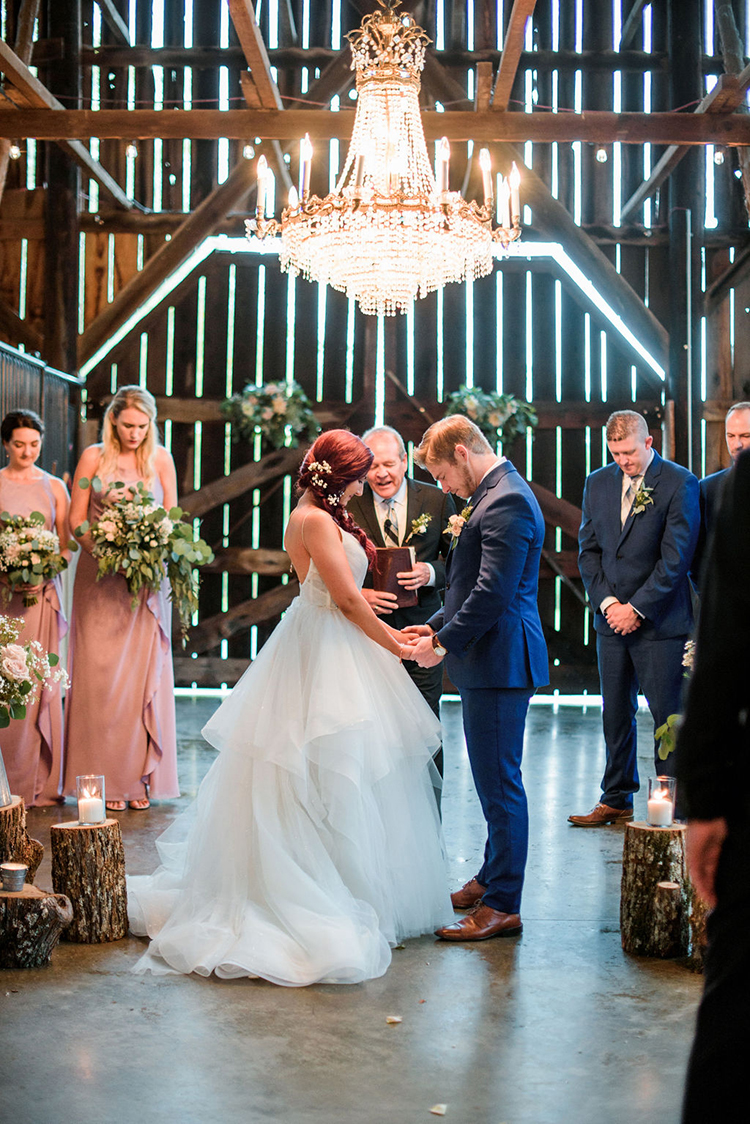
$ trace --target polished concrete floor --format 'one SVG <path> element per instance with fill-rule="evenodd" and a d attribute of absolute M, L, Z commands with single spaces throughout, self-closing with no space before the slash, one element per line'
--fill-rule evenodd
<path fill-rule="evenodd" d="M 334 1124 L 430 1121 L 432 1105 L 447 1104 L 446 1119 L 467 1124 L 676 1124 L 701 980 L 679 963 L 631 958 L 621 951 L 618 927 L 622 827 L 583 831 L 567 825 L 568 813 L 588 810 L 596 800 L 603 759 L 599 708 L 533 706 L 528 723 L 525 767 L 532 831 L 521 938 L 454 946 L 425 936 L 396 951 L 386 976 L 362 985 L 285 989 L 263 982 L 131 975 L 144 943 L 134 937 L 100 947 L 59 944 L 47 969 L 0 972 L 0 1119 L 15 1124 L 173 1124 L 260 1124 Z M 155 866 L 154 838 L 192 796 L 213 756 L 198 732 L 217 703 L 207 699 L 178 699 L 182 800 L 121 816 L 129 872 L 148 872 Z M 454 886 L 474 875 L 483 841 L 482 824 L 466 761 L 458 702 L 443 703 L 447 756 L 444 819 Z M 64 810 L 30 810 L 30 831 L 48 846 L 49 824 L 75 815 L 71 804 Z M 650 771 L 649 717 L 639 714 L 642 776 Z M 36 884 L 50 885 L 48 850 Z M 641 819 L 646 805 L 641 793 L 635 811 Z"/>

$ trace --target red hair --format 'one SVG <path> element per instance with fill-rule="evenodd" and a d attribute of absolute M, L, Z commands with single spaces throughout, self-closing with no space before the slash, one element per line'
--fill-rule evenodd
<path fill-rule="evenodd" d="M 369 566 L 371 569 L 376 559 L 376 549 L 374 545 L 341 503 L 341 497 L 346 487 L 366 476 L 373 460 L 373 453 L 359 438 L 347 430 L 335 429 L 322 433 L 307 452 L 299 471 L 297 486 L 300 491 L 308 491 L 319 507 L 328 512 L 339 526 L 358 540 L 367 554 Z"/>

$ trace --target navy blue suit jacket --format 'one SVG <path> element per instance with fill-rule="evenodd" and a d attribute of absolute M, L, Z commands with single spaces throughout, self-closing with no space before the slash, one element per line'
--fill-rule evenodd
<path fill-rule="evenodd" d="M 545 530 L 541 510 L 529 486 L 508 460 L 489 472 L 468 502 L 473 510 L 448 555 L 445 606 L 427 622 L 437 632 L 440 643 L 448 650 L 445 667 L 453 683 L 460 688 L 532 688 L 548 684 L 548 657 L 537 606 L 538 575 Z"/>
<path fill-rule="evenodd" d="M 688 470 L 655 454 L 642 484 L 651 489 L 650 498 L 654 501 L 637 514 L 632 512 L 621 529 L 622 470 L 614 463 L 593 472 L 587 479 L 584 491 L 582 521 L 579 534 L 579 567 L 586 590 L 595 612 L 595 630 L 602 635 L 615 635 L 600 610 L 601 602 L 608 596 L 632 605 L 644 619 L 638 631 L 639 636 L 650 639 L 664 639 L 688 635 L 692 627 L 693 617 L 688 575 L 698 537 L 700 520 L 698 480 Z"/>
<path fill-rule="evenodd" d="M 714 525 L 730 469 L 728 468 L 712 474 L 700 481 L 699 489 L 700 511 L 701 521 L 698 541 L 691 568 L 691 578 L 696 587 L 700 586 L 702 579 L 702 569 L 707 550 L 710 532 Z"/>

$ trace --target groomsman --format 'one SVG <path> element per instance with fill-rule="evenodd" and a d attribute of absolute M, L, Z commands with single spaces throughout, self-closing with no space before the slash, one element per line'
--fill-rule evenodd
<path fill-rule="evenodd" d="M 691 577 L 696 586 L 700 587 L 702 576 L 701 571 L 710 533 L 713 527 L 730 470 L 727 468 L 711 474 L 700 481 L 700 500 L 701 522 L 699 538 L 692 564 Z M 725 418 L 725 438 L 733 467 L 744 450 L 750 448 L 750 402 L 738 402 L 731 406 Z"/>
<path fill-rule="evenodd" d="M 452 543 L 448 559 L 445 604 L 426 624 L 404 630 L 415 637 L 413 656 L 423 666 L 436 666 L 445 659 L 447 671 L 461 696 L 466 743 L 475 784 L 488 829 L 484 860 L 475 878 L 451 896 L 455 908 L 469 911 L 463 919 L 436 932 L 443 940 L 462 941 L 514 936 L 522 932 L 520 905 L 528 843 L 528 812 L 521 771 L 526 714 L 535 687 L 548 684 L 548 658 L 537 607 L 538 573 L 545 531 L 541 510 L 529 487 L 506 458 L 498 458 L 480 431 L 469 419 L 456 414 L 430 426 L 414 456 L 446 491 L 471 498 L 452 524 Z"/>
<path fill-rule="evenodd" d="M 579 568 L 593 610 L 602 698 L 606 761 L 600 802 L 588 814 L 568 816 L 571 823 L 579 827 L 594 827 L 633 819 L 633 794 L 638 791 L 636 711 L 639 684 L 647 699 L 656 728 L 681 709 L 684 644 L 692 629 L 693 618 L 688 575 L 698 536 L 700 520 L 698 479 L 682 467 L 662 459 L 654 449 L 644 417 L 626 409 L 612 414 L 607 422 L 607 443 L 614 462 L 590 474 L 584 489 L 582 522 L 579 534 Z M 654 742 L 655 773 L 673 774 L 672 756 L 661 762 Z"/>
<path fill-rule="evenodd" d="M 449 518 L 457 512 L 453 498 L 432 485 L 407 478 L 407 455 L 402 436 L 393 427 L 381 426 L 369 430 L 361 436 L 374 455 L 362 496 L 349 500 L 348 511 L 378 547 L 406 545 L 415 547 L 416 561 L 414 569 L 400 573 L 399 580 L 404 589 L 418 591 L 419 605 L 407 608 L 396 608 L 396 594 L 373 591 L 369 577 L 362 592 L 377 615 L 383 615 L 389 625 L 398 629 L 423 623 L 441 607 L 440 591 L 445 587 L 445 559 L 450 541 L 445 533 Z M 443 676 L 441 666 L 424 668 L 412 661 L 404 660 L 405 668 L 438 718 Z M 442 777 L 442 749 L 435 757 L 436 765 Z"/>

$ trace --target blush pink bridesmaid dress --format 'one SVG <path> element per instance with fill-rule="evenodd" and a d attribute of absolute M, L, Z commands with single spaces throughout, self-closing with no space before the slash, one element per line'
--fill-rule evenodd
<path fill-rule="evenodd" d="M 12 794 L 22 796 L 27 807 L 51 805 L 61 800 L 62 787 L 63 737 L 63 710 L 61 685 L 55 684 L 41 692 L 36 703 L 28 707 L 26 719 L 12 720 L 9 727 L 0 732 L 0 743 Z M 62 606 L 60 576 L 45 584 L 39 592 L 36 606 L 23 607 L 23 592 L 14 593 L 9 604 L 0 603 L 0 611 L 7 616 L 24 619 L 25 625 L 19 639 L 20 644 L 37 639 L 46 651 L 59 654 L 60 643 L 68 628 Z M 55 529 L 56 501 L 48 474 L 44 473 L 39 479 L 23 482 L 9 479 L 0 471 L 0 511 L 26 516 L 35 511 L 44 515 L 46 529 Z"/>
<path fill-rule="evenodd" d="M 73 598 L 69 667 L 71 686 L 66 711 L 66 761 L 63 792 L 74 795 L 77 775 L 104 774 L 106 801 L 174 798 L 179 796 L 177 772 L 174 685 L 171 643 L 171 607 L 166 579 L 157 593 L 141 590 L 135 611 L 124 577 L 116 573 L 96 581 L 97 562 L 83 550 L 78 561 Z M 88 520 L 99 520 L 106 505 L 105 490 L 91 493 Z M 163 491 L 157 475 L 149 489 L 161 504 Z M 136 478 L 123 480 L 126 485 L 138 482 Z"/>

